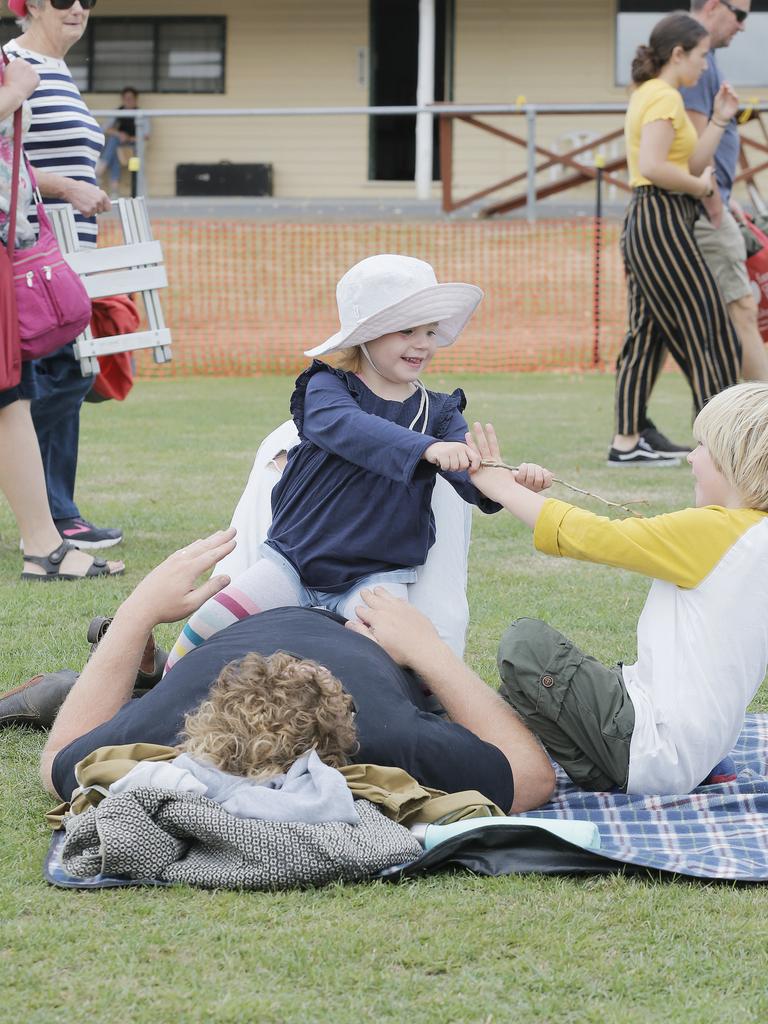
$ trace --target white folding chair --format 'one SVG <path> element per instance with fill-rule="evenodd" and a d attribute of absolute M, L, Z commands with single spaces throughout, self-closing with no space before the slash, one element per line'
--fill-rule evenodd
<path fill-rule="evenodd" d="M 89 327 L 76 339 L 75 354 L 79 358 L 83 376 L 94 375 L 99 373 L 98 356 L 151 348 L 156 363 L 165 363 L 171 359 L 171 333 L 165 324 L 158 291 L 168 285 L 161 244 L 153 238 L 144 198 L 122 199 L 112 202 L 118 209 L 125 244 L 110 247 L 80 250 L 73 208 L 68 205 L 47 207 L 51 222 L 65 258 L 71 267 L 80 275 L 91 299 L 136 292 L 142 296 L 149 330 L 103 338 L 94 338 Z"/>

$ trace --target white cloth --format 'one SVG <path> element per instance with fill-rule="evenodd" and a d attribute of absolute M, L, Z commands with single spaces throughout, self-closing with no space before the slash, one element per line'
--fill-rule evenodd
<path fill-rule="evenodd" d="M 466 595 L 468 556 L 471 531 L 471 509 L 438 473 L 432 499 L 432 508 L 435 520 L 436 539 L 423 566 L 419 567 L 417 581 L 408 586 L 409 601 L 432 621 L 439 635 L 459 657 L 463 657 L 469 612 Z M 245 489 L 236 507 L 231 524 L 237 528 L 237 545 L 233 552 L 218 563 L 213 572 L 228 574 L 234 579 L 260 558 L 259 549 L 265 538 L 271 522 L 271 491 L 282 473 L 273 460 L 282 451 L 287 451 L 299 443 L 298 433 L 292 420 L 288 420 L 267 436 L 258 449 Z"/>
<path fill-rule="evenodd" d="M 199 794 L 217 803 L 226 811 L 241 818 L 314 824 L 340 821 L 354 825 L 360 822 L 352 794 L 342 773 L 322 762 L 313 749 L 298 758 L 286 773 L 259 782 L 230 774 L 187 754 L 182 754 L 170 763 L 140 762 L 123 777 L 110 786 L 110 794 L 122 793 L 144 787 Z"/>

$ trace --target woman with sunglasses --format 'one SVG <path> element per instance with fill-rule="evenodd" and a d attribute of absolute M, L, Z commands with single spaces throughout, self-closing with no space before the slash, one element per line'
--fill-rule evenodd
<path fill-rule="evenodd" d="M 68 51 L 83 35 L 95 0 L 8 0 L 9 9 L 17 16 L 23 33 L 4 47 L 10 57 L 21 58 L 31 64 L 40 77 L 40 85 L 31 96 L 32 124 L 25 137 L 25 150 L 35 170 L 40 190 L 45 200 L 73 205 L 81 248 L 96 246 L 97 235 L 96 214 L 110 209 L 109 197 L 96 183 L 95 166 L 105 141 L 103 132 L 85 104 L 64 59 Z M 78 452 L 80 408 L 94 378 L 83 377 L 71 343 L 35 363 L 40 397 L 32 402 L 32 414 L 42 454 L 51 511 L 62 538 L 85 548 L 106 548 L 122 540 L 121 530 L 95 527 L 81 516 L 74 499 Z"/>
<path fill-rule="evenodd" d="M 621 243 L 628 288 L 628 330 L 617 364 L 616 405 L 616 432 L 608 459 L 609 466 L 675 466 L 688 449 L 674 444 L 657 431 L 647 418 L 647 402 L 668 349 L 691 386 L 696 413 L 710 398 L 738 381 L 741 348 L 718 288 L 694 240 L 694 224 L 701 211 L 700 200 L 713 195 L 716 184 L 711 164 L 724 130 L 738 109 L 738 97 L 725 82 L 715 98 L 713 115 L 700 137 L 686 114 L 680 88 L 694 86 L 705 69 L 710 40 L 706 28 L 690 15 L 678 12 L 661 19 L 652 31 L 649 44 L 639 47 L 632 65 L 633 91 L 626 116 L 625 133 L 629 178 L 634 190 L 625 220 Z"/>
<path fill-rule="evenodd" d="M 24 548 L 24 579 L 42 581 L 54 579 L 72 580 L 119 574 L 123 563 L 106 563 L 76 549 L 66 541 L 62 541 L 50 513 L 40 452 L 30 412 L 30 402 L 37 395 L 33 363 L 23 362 L 18 383 L 0 388 L 0 491 L 7 499 L 16 520 Z M 21 131 L 27 127 L 31 118 L 28 98 L 39 87 L 39 77 L 31 65 L 22 60 L 15 60 L 0 71 L 0 247 L 8 244 L 11 217 L 12 173 L 16 120 L 14 113 L 21 107 Z M 19 181 L 14 240 L 16 250 L 25 250 L 36 243 L 36 233 L 30 215 L 34 207 L 31 181 L 22 163 Z M 3 317 L 0 323 L 0 348 L 17 345 L 14 326 Z M 7 328 L 11 334 L 10 340 L 2 334 Z"/>

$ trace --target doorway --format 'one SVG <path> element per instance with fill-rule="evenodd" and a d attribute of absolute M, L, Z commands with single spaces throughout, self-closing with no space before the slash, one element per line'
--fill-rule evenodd
<path fill-rule="evenodd" d="M 370 106 L 415 105 L 418 67 L 419 0 L 370 0 Z M 377 116 L 369 118 L 369 179 L 385 181 L 413 180 L 415 173 L 415 116 Z M 435 101 L 452 99 L 454 16 L 454 0 L 435 0 Z M 433 181 L 440 178 L 438 139 L 439 122 L 434 118 Z"/>

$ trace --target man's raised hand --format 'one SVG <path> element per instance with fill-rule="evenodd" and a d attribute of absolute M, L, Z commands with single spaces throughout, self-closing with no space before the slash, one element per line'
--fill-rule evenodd
<path fill-rule="evenodd" d="M 150 628 L 162 622 L 175 622 L 187 618 L 210 598 L 229 584 L 230 578 L 225 575 L 214 576 L 198 585 L 197 579 L 233 550 L 236 544 L 234 527 L 216 532 L 205 538 L 197 540 L 170 555 L 141 581 L 124 604 L 138 618 Z"/>

